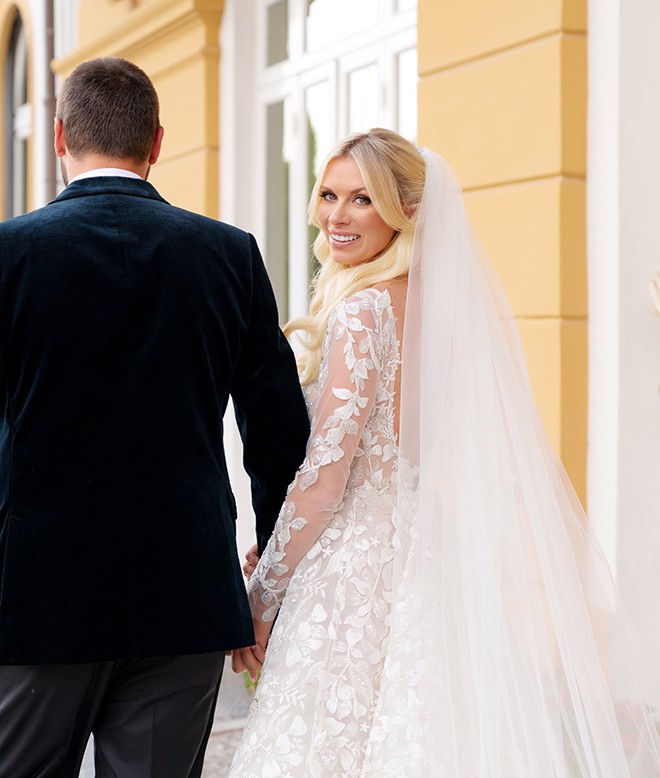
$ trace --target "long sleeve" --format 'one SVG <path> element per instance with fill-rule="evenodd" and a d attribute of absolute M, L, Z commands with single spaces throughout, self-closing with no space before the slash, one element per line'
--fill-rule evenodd
<path fill-rule="evenodd" d="M 269 543 L 249 583 L 250 602 L 254 617 L 269 623 L 274 619 L 296 566 L 320 536 L 341 504 L 352 467 L 363 453 L 359 445 L 364 428 L 375 402 L 381 368 L 381 293 L 371 291 L 357 294 L 341 303 L 336 310 L 336 318 L 330 320 L 325 348 L 324 365 L 317 389 L 318 393 L 307 455 L 290 488 Z"/>
<path fill-rule="evenodd" d="M 236 417 L 243 444 L 245 469 L 251 480 L 252 500 L 256 518 L 256 531 L 260 550 L 264 548 L 270 536 L 287 489 L 304 456 L 309 434 L 309 421 L 299 382 L 294 356 L 279 326 L 275 298 L 255 240 L 250 235 L 252 272 L 252 296 L 247 334 L 231 387 Z"/>

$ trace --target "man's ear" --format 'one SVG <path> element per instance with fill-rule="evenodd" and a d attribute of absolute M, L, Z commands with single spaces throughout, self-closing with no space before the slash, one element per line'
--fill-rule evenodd
<path fill-rule="evenodd" d="M 54 121 L 54 146 L 55 152 L 58 157 L 63 157 L 66 153 L 66 141 L 62 122 L 60 118 L 56 117 Z"/>
<path fill-rule="evenodd" d="M 148 161 L 148 164 L 151 165 L 155 164 L 160 154 L 161 148 L 164 133 L 164 129 L 161 125 L 160 127 L 158 127 L 154 141 Z"/>

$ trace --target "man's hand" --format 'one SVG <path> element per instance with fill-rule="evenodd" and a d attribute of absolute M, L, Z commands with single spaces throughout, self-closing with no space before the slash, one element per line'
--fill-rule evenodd
<path fill-rule="evenodd" d="M 246 560 L 247 560 L 243 567 L 243 571 L 245 576 L 249 579 L 254 571 L 259 561 L 258 548 L 256 543 L 245 555 Z"/>

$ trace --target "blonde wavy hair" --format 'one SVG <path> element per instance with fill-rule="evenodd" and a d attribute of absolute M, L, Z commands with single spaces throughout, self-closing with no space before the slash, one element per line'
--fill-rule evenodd
<path fill-rule="evenodd" d="M 318 377 L 322 357 L 321 350 L 329 316 L 338 303 L 356 293 L 380 283 L 406 276 L 409 268 L 417 210 L 423 192 L 425 176 L 425 162 L 415 146 L 394 131 L 380 128 L 375 128 L 365 133 L 355 133 L 342 140 L 328 155 L 322 165 L 312 192 L 308 209 L 309 223 L 320 229 L 313 246 L 314 253 L 321 267 L 313 283 L 313 293 L 309 315 L 290 320 L 283 329 L 287 338 L 294 332 L 307 334 L 302 339 L 306 350 L 297 358 L 301 383 L 304 387 Z M 368 194 L 380 216 L 396 233 L 386 249 L 371 260 L 354 266 L 338 264 L 331 260 L 329 247 L 321 229 L 318 213 L 321 189 L 327 168 L 332 161 L 342 157 L 350 157 L 355 161 L 365 184 Z"/>

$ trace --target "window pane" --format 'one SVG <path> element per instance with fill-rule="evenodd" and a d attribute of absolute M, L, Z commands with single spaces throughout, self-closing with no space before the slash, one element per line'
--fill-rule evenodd
<path fill-rule="evenodd" d="M 309 139 L 309 161 L 310 191 L 321 163 L 329 151 L 332 143 L 330 101 L 330 87 L 328 81 L 324 81 L 306 89 L 306 104 Z"/>
<path fill-rule="evenodd" d="M 308 195 L 311 194 L 320 165 L 330 149 L 332 141 L 330 103 L 330 85 L 325 81 L 307 88 L 305 97 L 307 117 L 308 139 Z M 317 234 L 317 228 L 310 224 L 308 228 L 309 262 L 309 276 L 310 280 L 314 277 L 320 266 L 312 251 L 312 246 Z"/>
<path fill-rule="evenodd" d="M 379 89 L 378 68 L 375 63 L 353 71 L 349 74 L 348 83 L 349 112 L 349 132 L 365 131 L 379 125 Z"/>
<path fill-rule="evenodd" d="M 11 64 L 12 72 L 12 95 L 13 109 L 15 110 L 27 102 L 27 45 L 24 27 L 17 19 L 16 25 L 17 29 Z"/>
<path fill-rule="evenodd" d="M 416 142 L 417 136 L 417 49 L 411 49 L 399 54 L 397 58 L 397 129 L 400 134 L 412 142 Z"/>
<path fill-rule="evenodd" d="M 267 7 L 267 67 L 288 59 L 288 15 L 287 10 L 288 0 L 279 0 Z"/>
<path fill-rule="evenodd" d="M 316 50 L 353 35 L 376 24 L 378 20 L 378 0 L 308 0 L 306 27 L 306 50 L 311 51 Z"/>
<path fill-rule="evenodd" d="M 64 56 L 78 47 L 78 18 L 79 4 L 80 0 L 54 0 L 54 37 L 55 57 L 59 58 Z"/>
<path fill-rule="evenodd" d="M 289 111 L 288 99 L 267 106 L 266 196 L 266 244 L 265 251 L 266 263 L 277 301 L 281 324 L 288 320 L 288 292 L 289 280 L 288 265 L 289 243 L 289 158 L 286 147 L 287 129 L 287 122 Z"/>

